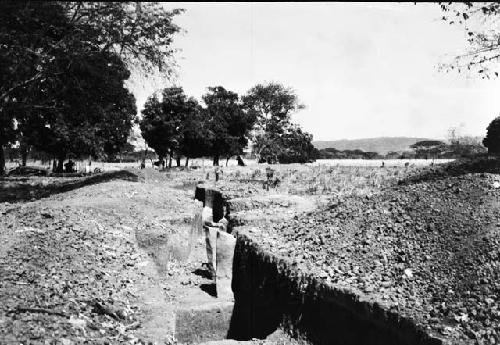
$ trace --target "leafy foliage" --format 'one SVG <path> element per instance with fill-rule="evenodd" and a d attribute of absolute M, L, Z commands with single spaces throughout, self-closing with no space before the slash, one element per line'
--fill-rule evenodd
<path fill-rule="evenodd" d="M 500 154 L 500 116 L 494 119 L 487 127 L 487 134 L 483 141 L 483 145 L 488 148 L 488 152 L 496 155 Z"/>
<path fill-rule="evenodd" d="M 165 88 L 162 92 L 162 100 L 160 101 L 156 95 L 151 96 L 147 101 L 142 112 L 143 117 L 140 122 L 140 126 L 142 135 L 149 146 L 153 148 L 160 158 L 161 161 L 169 152 L 172 157 L 174 151 L 180 151 L 184 150 L 196 155 L 194 148 L 188 147 L 181 148 L 181 144 L 188 145 L 194 143 L 189 140 L 195 141 L 200 138 L 197 134 L 193 133 L 199 126 L 196 120 L 201 118 L 199 116 L 199 106 L 197 102 L 194 98 L 188 98 L 184 93 L 183 89 L 179 87 Z"/>
<path fill-rule="evenodd" d="M 409 147 L 414 149 L 416 153 L 416 158 L 422 158 L 437 157 L 443 150 L 446 145 L 444 142 L 436 140 L 427 140 L 423 141 L 419 141 Z"/>
<path fill-rule="evenodd" d="M 497 2 L 471 2 L 455 3 L 449 2 L 440 4 L 443 14 L 442 19 L 452 25 L 459 25 L 463 27 L 465 31 L 469 45 L 469 49 L 461 55 L 457 56 L 450 62 L 441 66 L 443 69 L 462 71 L 474 70 L 484 78 L 489 78 L 492 76 L 498 76 L 498 69 L 495 64 L 500 59 L 500 32 L 498 29 L 497 23 L 500 13 L 500 4 Z"/>
<path fill-rule="evenodd" d="M 247 146 L 249 133 L 255 122 L 255 118 L 253 113 L 243 111 L 242 105 L 240 104 L 238 94 L 227 90 L 221 86 L 208 87 L 208 92 L 203 96 L 203 100 L 206 105 L 204 112 L 208 127 L 211 133 L 210 138 L 210 152 L 214 159 L 214 165 L 218 165 L 220 156 L 230 157 L 235 155 L 239 155 L 243 153 L 243 149 Z"/>
<path fill-rule="evenodd" d="M 305 107 L 299 101 L 298 97 L 293 90 L 278 83 L 271 82 L 265 85 L 259 84 L 249 90 L 247 94 L 243 97 L 244 108 L 256 118 L 256 124 L 253 149 L 261 162 L 276 163 L 291 163 L 296 162 L 301 163 L 313 160 L 318 156 L 318 151 L 312 146 L 312 135 L 302 131 L 299 126 L 291 124 L 291 114 Z"/>
<path fill-rule="evenodd" d="M 188 158 L 196 158 L 210 155 L 210 147 L 212 134 L 208 127 L 207 119 L 203 116 L 205 115 L 201 106 L 193 99 L 191 100 L 197 104 L 193 108 L 193 110 L 184 121 L 181 128 L 182 134 L 179 146 L 179 153 Z"/>
<path fill-rule="evenodd" d="M 313 161 L 319 156 L 319 151 L 312 145 L 312 135 L 302 130 L 297 124 L 289 127 L 281 139 L 283 148 L 277 158 L 280 163 L 305 163 Z"/>
<path fill-rule="evenodd" d="M 127 79 L 129 74 L 121 60 L 115 55 L 99 53 L 92 54 L 88 52 L 86 56 L 80 60 L 75 59 L 66 69 L 61 68 L 62 73 L 47 89 L 52 94 L 51 101 L 53 106 L 49 108 L 31 109 L 18 116 L 20 135 L 29 145 L 53 155 L 60 160 L 60 168 L 64 159 L 69 153 L 75 156 L 90 155 L 101 157 L 105 154 L 112 155 L 120 151 L 121 147 L 125 144 L 136 113 L 135 99 L 131 93 L 123 87 L 123 81 Z M 67 62 L 64 55 L 58 62 L 63 65 Z"/>
<path fill-rule="evenodd" d="M 3 170 L 3 147 L 16 140 L 57 155 L 62 159 L 68 153 L 76 154 L 113 155 L 124 145 L 132 123 L 135 104 L 133 97 L 123 86 L 123 81 L 129 78 L 129 68 L 139 69 L 147 74 L 156 71 L 169 75 L 171 71 L 173 50 L 169 48 L 174 34 L 180 30 L 171 20 L 182 10 L 165 11 L 158 3 L 95 3 L 29 2 L 3 1 L 0 5 L 0 121 L 2 137 L 0 155 L 0 174 Z"/>
<path fill-rule="evenodd" d="M 299 101 L 297 96 L 291 88 L 287 88 L 279 83 L 272 82 L 265 85 L 259 84 L 250 89 L 242 99 L 243 103 L 245 109 L 256 118 L 256 128 L 262 132 L 277 133 L 282 133 L 290 124 L 291 114 L 305 107 Z"/>

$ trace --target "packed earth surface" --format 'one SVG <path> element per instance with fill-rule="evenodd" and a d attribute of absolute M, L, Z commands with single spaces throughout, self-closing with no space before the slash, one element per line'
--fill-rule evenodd
<path fill-rule="evenodd" d="M 7 178 L 0 181 L 0 320 L 0 344 L 175 344 L 175 311 L 181 306 L 216 300 L 210 293 L 210 280 L 205 277 L 203 267 L 206 257 L 204 241 L 199 241 L 189 248 L 189 236 L 194 216 L 200 209 L 200 203 L 193 198 L 195 183 L 204 175 L 195 171 L 166 173 L 148 169 L 143 171 L 119 171 L 82 178 L 21 177 Z M 278 333 L 254 343 L 281 344 L 292 342 L 286 335 Z M 238 343 L 227 340 L 222 343 Z"/>
<path fill-rule="evenodd" d="M 175 309 L 198 300 L 211 301 L 210 280 L 202 273 L 206 257 L 203 240 L 190 241 L 194 218 L 202 206 L 193 197 L 196 184 L 207 179 L 233 203 L 230 225 L 244 228 L 266 250 L 278 256 L 292 258 L 296 265 L 329 283 L 348 288 L 413 320 L 427 330 L 455 343 L 496 344 L 500 341 L 500 198 L 500 171 L 496 162 L 487 162 L 483 166 L 458 164 L 424 169 L 368 167 L 364 168 L 287 166 L 274 167 L 276 183 L 271 188 L 262 186 L 267 177 L 263 167 L 227 169 L 217 184 L 210 170 L 173 170 L 160 172 L 149 169 L 112 172 L 83 178 L 21 177 L 0 180 L 0 338 L 2 344 L 175 344 Z M 278 332 L 264 340 L 254 340 L 247 343 L 283 344 L 295 341 Z M 238 344 L 230 339 L 206 344 Z"/>

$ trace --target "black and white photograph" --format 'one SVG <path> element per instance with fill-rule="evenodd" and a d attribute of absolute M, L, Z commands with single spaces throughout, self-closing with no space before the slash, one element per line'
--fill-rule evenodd
<path fill-rule="evenodd" d="M 0 345 L 488 345 L 500 345 L 500 2 L 91 2 L 1 0 L 0 5 Z"/>

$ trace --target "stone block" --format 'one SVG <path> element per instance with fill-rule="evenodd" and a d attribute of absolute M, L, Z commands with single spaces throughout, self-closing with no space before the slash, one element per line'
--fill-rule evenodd
<path fill-rule="evenodd" d="M 206 246 L 207 256 L 207 261 L 208 267 L 211 273 L 214 278 L 216 275 L 216 261 L 217 241 L 217 237 L 218 227 L 204 226 Z"/>
<path fill-rule="evenodd" d="M 233 236 L 223 231 L 217 231 L 216 256 L 216 290 L 218 298 L 229 299 L 233 299 L 233 293 L 231 287 L 234 253 L 236 242 L 236 238 Z"/>

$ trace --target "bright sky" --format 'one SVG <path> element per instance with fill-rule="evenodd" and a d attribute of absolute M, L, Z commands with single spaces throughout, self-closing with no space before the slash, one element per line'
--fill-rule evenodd
<path fill-rule="evenodd" d="M 200 99 L 208 86 L 222 85 L 227 89 L 243 94 L 257 83 L 276 81 L 293 88 L 307 108 L 294 115 L 293 119 L 314 135 L 314 140 L 330 140 L 363 138 L 383 136 L 410 136 L 436 138 L 445 138 L 449 127 L 463 125 L 463 134 L 483 136 L 489 122 L 500 113 L 500 80 L 482 80 L 473 75 L 438 72 L 437 67 L 445 58 L 464 51 L 466 46 L 463 30 L 440 21 L 441 12 L 438 4 L 314 3 L 165 3 L 166 8 L 185 8 L 186 12 L 176 18 L 175 22 L 187 31 L 175 37 L 175 47 L 182 50 L 175 56 L 179 65 L 177 85 L 182 86 L 187 94 Z M 154 87 L 147 83 L 143 88 L 137 88 L 135 92 L 140 108 Z"/>

